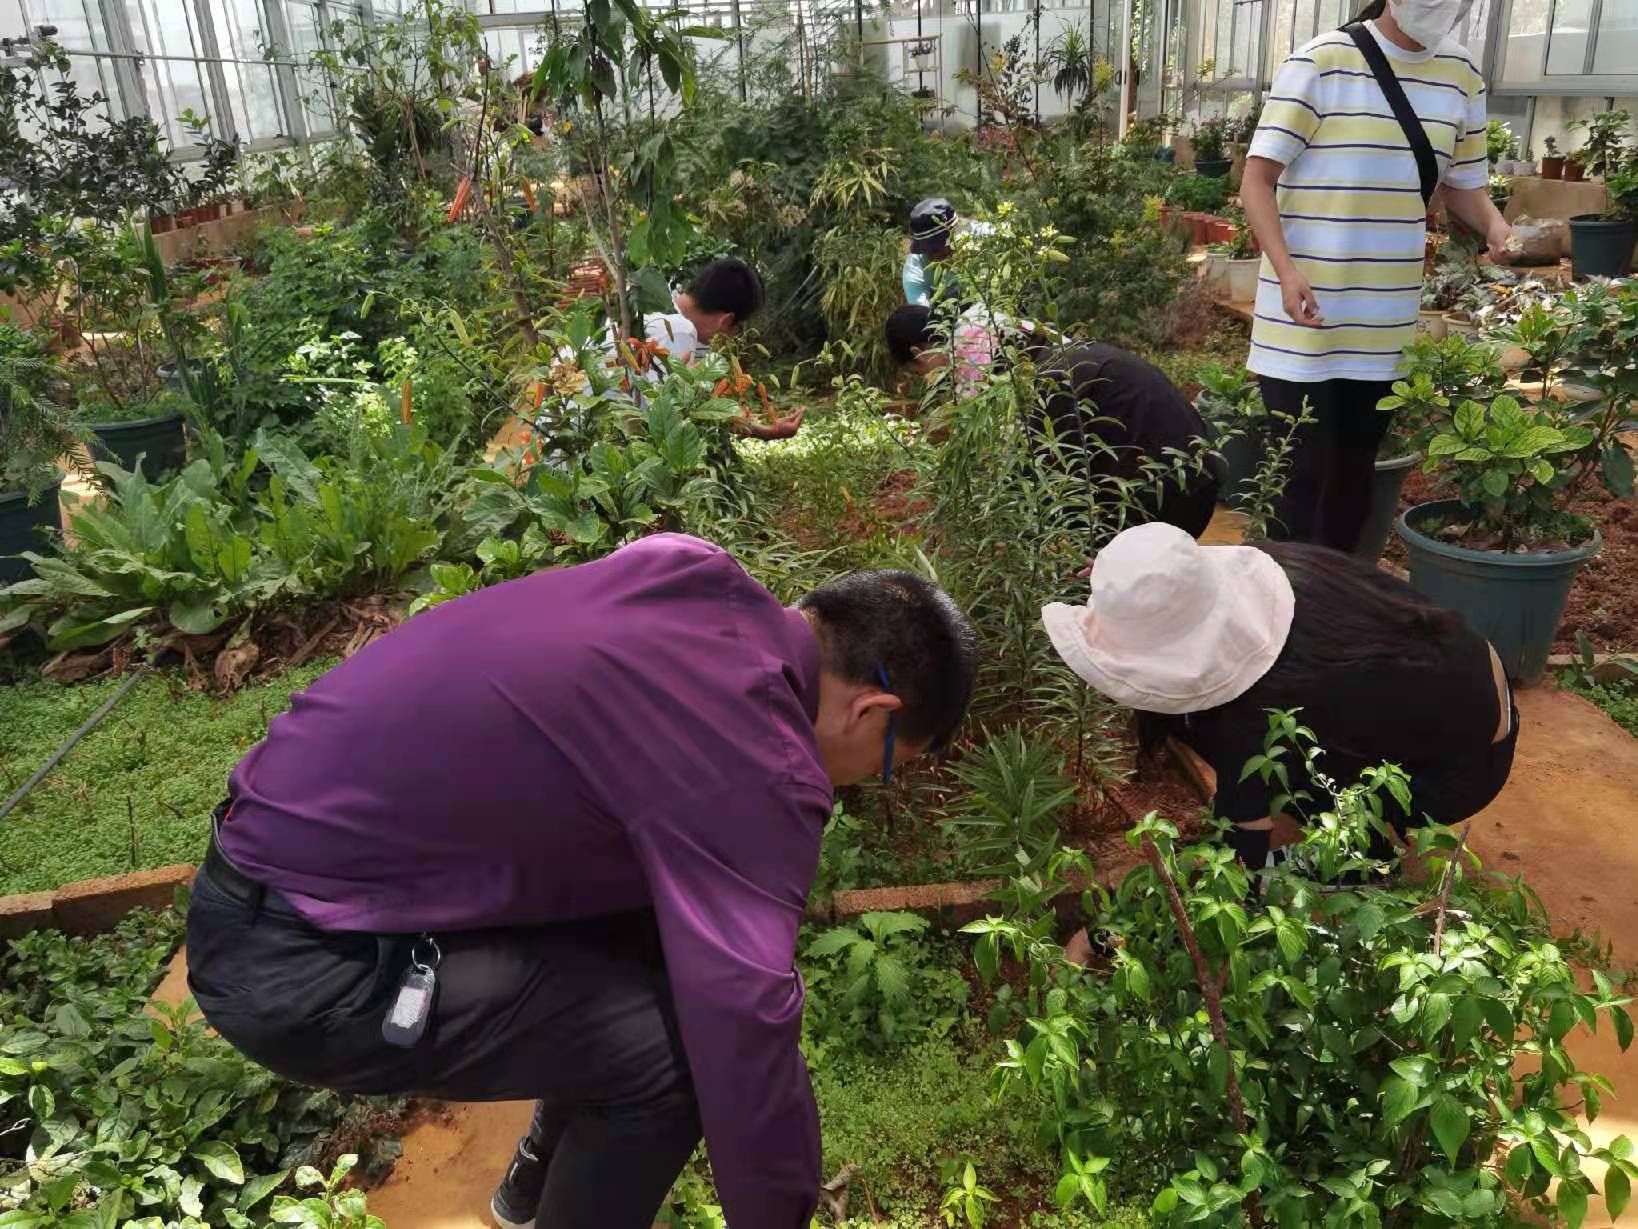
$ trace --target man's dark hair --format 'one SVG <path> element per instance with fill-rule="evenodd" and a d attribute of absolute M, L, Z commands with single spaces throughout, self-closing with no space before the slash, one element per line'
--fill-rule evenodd
<path fill-rule="evenodd" d="M 977 638 L 969 619 L 940 587 L 913 573 L 899 570 L 869 570 L 850 573 L 809 593 L 798 605 L 815 618 L 823 669 L 851 683 L 880 687 L 882 669 L 903 706 L 899 713 L 899 737 L 937 752 L 947 745 L 961 723 L 971 699 L 977 667 Z"/>
<path fill-rule="evenodd" d="M 1369 0 L 1356 14 L 1352 19 L 1353 23 L 1380 19 L 1385 13 L 1387 5 L 1386 0 Z"/>
<path fill-rule="evenodd" d="M 890 314 L 885 324 L 885 339 L 890 352 L 898 363 L 910 363 L 915 357 L 915 348 L 932 345 L 935 340 L 931 326 L 931 313 L 928 307 L 915 305 L 901 305 Z"/>
<path fill-rule="evenodd" d="M 699 308 L 708 313 L 728 312 L 736 323 L 744 322 L 760 309 L 764 300 L 763 286 L 757 273 L 745 261 L 732 257 L 722 257 L 709 262 L 692 278 L 686 289 Z"/>

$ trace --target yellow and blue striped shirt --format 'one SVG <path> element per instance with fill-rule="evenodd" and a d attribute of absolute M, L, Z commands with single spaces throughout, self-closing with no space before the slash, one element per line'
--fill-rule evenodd
<path fill-rule="evenodd" d="M 1317 329 L 1292 323 L 1283 306 L 1279 283 L 1266 257 L 1261 267 L 1248 366 L 1255 373 L 1300 383 L 1332 379 L 1391 380 L 1400 372 L 1403 349 L 1413 336 L 1421 294 L 1425 237 L 1425 212 L 1416 162 L 1402 129 L 1363 55 L 1347 33 L 1323 34 L 1291 55 L 1276 75 L 1249 153 L 1285 164 L 1277 196 L 1286 241 L 1293 260 L 1312 285 L 1325 323 Z M 1458 190 L 1487 184 L 1486 113 L 1483 78 L 1470 55 L 1451 39 L 1436 48 L 1410 53 L 1366 25 L 1385 52 L 1431 142 L 1444 184 Z"/>

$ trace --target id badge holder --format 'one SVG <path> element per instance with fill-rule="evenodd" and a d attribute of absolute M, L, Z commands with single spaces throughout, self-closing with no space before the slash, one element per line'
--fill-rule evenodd
<path fill-rule="evenodd" d="M 391 1004 L 382 1024 L 382 1036 L 385 1043 L 402 1048 L 412 1048 L 423 1036 L 434 1007 L 437 986 L 436 971 L 441 962 L 441 953 L 435 940 L 430 935 L 422 934 L 412 947 L 410 964 L 402 976 Z"/>

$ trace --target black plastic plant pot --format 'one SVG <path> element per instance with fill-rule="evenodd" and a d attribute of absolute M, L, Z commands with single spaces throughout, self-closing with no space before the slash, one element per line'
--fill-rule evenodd
<path fill-rule="evenodd" d="M 1376 461 L 1370 507 L 1354 552 L 1356 556 L 1374 561 L 1380 557 L 1392 532 L 1394 522 L 1398 516 L 1399 499 L 1408 474 L 1421 458 L 1421 453 L 1413 452 L 1402 456 Z"/>
<path fill-rule="evenodd" d="M 52 484 L 32 506 L 23 491 L 0 490 L 0 585 L 8 585 L 32 576 L 32 567 L 27 560 L 18 557 L 24 550 L 42 554 L 49 550 L 50 540 L 46 531 L 60 527 L 61 517 L 59 497 L 60 481 Z"/>
<path fill-rule="evenodd" d="M 1203 159 L 1197 158 L 1195 162 L 1195 169 L 1197 174 L 1211 178 L 1225 178 L 1229 173 L 1233 160 L 1227 158 Z"/>
<path fill-rule="evenodd" d="M 1265 453 L 1261 439 L 1240 435 L 1223 440 L 1217 448 L 1224 460 L 1224 472 L 1220 501 L 1231 508 L 1240 509 L 1247 499 L 1245 484 L 1255 476 Z"/>
<path fill-rule="evenodd" d="M 1582 565 L 1601 551 L 1602 537 L 1596 532 L 1588 543 L 1568 550 L 1523 554 L 1475 550 L 1442 542 L 1422 530 L 1432 521 L 1466 515 L 1460 502 L 1449 500 L 1415 505 L 1398 520 L 1396 530 L 1409 549 L 1411 586 L 1435 603 L 1457 611 L 1494 646 L 1510 679 L 1526 687 L 1541 680 L 1573 582 Z"/>
<path fill-rule="evenodd" d="M 126 422 L 86 424 L 93 434 L 92 453 L 98 461 L 112 461 L 127 470 L 134 470 L 141 456 L 143 475 L 152 481 L 181 468 L 186 462 L 185 418 L 179 413 Z"/>
<path fill-rule="evenodd" d="M 1572 217 L 1569 222 L 1573 276 L 1578 278 L 1592 276 L 1625 277 L 1633 268 L 1635 246 L 1638 242 L 1638 220 L 1626 219 L 1610 220 L 1599 214 L 1585 214 Z"/>

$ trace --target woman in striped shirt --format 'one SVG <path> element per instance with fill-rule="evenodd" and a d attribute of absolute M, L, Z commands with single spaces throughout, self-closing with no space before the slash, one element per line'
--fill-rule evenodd
<path fill-rule="evenodd" d="M 1414 335 L 1421 295 L 1426 213 L 1416 155 L 1363 50 L 1345 29 L 1318 37 L 1294 53 L 1278 71 L 1251 145 L 1241 193 L 1246 216 L 1263 250 L 1249 361 L 1269 408 L 1296 413 L 1306 399 L 1317 421 L 1300 438 L 1279 514 L 1281 537 L 1353 550 L 1369 508 L 1373 464 L 1391 417 L 1375 408 L 1401 370 L 1403 349 Z M 1358 18 L 1396 76 L 1430 143 L 1448 211 L 1486 238 L 1493 259 L 1505 260 L 1509 228 L 1487 195 L 1485 82 L 1470 55 L 1448 36 L 1470 0 L 1374 0 Z"/>

